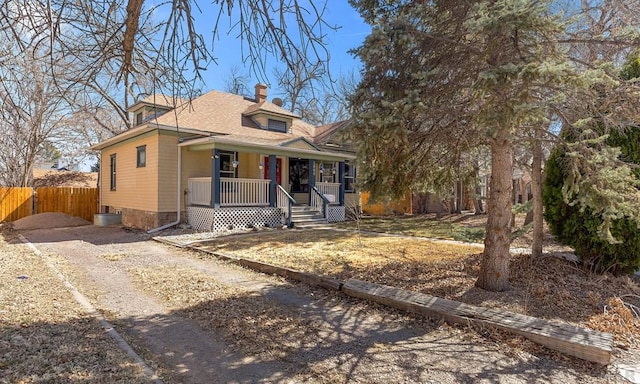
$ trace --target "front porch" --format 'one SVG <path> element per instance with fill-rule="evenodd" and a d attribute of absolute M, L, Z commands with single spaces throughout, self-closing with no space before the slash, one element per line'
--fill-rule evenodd
<path fill-rule="evenodd" d="M 268 179 L 228 178 L 221 177 L 217 183 L 213 177 L 197 177 L 188 179 L 187 198 L 187 218 L 190 225 L 196 230 L 217 232 L 236 228 L 294 226 L 296 222 L 295 211 L 299 211 L 301 207 L 305 207 L 305 211 L 315 212 L 315 217 L 320 219 L 326 223 L 344 221 L 345 217 L 344 197 L 340 199 L 344 194 L 341 190 L 341 183 L 332 183 L 324 182 L 313 185 L 305 201 L 297 201 L 279 184 L 275 183 L 275 193 L 272 193 L 272 181 Z M 219 192 L 212 195 L 211 190 Z"/>
<path fill-rule="evenodd" d="M 321 222 L 345 221 L 345 185 L 352 186 L 354 178 L 353 169 L 348 162 L 356 157 L 350 154 L 322 151 L 305 141 L 295 140 L 276 145 L 240 142 L 224 137 L 214 136 L 206 139 L 188 140 L 178 145 L 183 147 L 182 185 L 186 187 L 184 204 L 189 224 L 199 231 L 220 231 L 232 228 L 294 226 L 297 213 L 303 208 L 306 216 L 311 212 Z"/>

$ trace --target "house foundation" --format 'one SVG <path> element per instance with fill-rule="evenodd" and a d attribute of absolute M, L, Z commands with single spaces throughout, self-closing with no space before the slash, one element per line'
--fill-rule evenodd
<path fill-rule="evenodd" d="M 157 212 L 140 210 L 128 208 L 122 208 L 122 224 L 127 227 L 137 228 L 145 230 L 153 229 L 172 222 L 176 221 L 176 212 Z"/>

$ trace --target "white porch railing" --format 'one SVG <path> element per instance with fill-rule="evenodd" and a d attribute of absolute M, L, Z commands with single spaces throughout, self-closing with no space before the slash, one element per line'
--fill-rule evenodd
<path fill-rule="evenodd" d="M 284 213 L 287 224 L 290 228 L 292 219 L 291 214 L 291 209 L 292 205 L 296 203 L 295 199 L 287 192 L 284 189 L 281 185 L 277 185 L 277 192 L 276 206 Z"/>
<path fill-rule="evenodd" d="M 316 184 L 316 186 L 319 192 L 323 194 L 326 197 L 330 204 L 335 204 L 339 203 L 339 197 L 340 183 L 328 183 L 320 182 Z"/>
<path fill-rule="evenodd" d="M 254 179 L 226 178 L 221 178 L 220 188 L 221 190 L 220 206 L 269 206 L 269 188 L 270 180 Z"/>
<path fill-rule="evenodd" d="M 228 178 L 220 178 L 220 206 L 234 206 L 238 207 L 243 206 L 269 206 L 269 186 L 270 180 L 254 179 Z M 197 178 L 189 178 L 188 183 L 188 187 L 190 192 L 188 201 L 189 205 L 205 205 L 209 206 L 211 203 L 211 177 L 199 177 Z"/>
<path fill-rule="evenodd" d="M 188 178 L 188 188 L 189 192 L 188 199 L 188 205 L 199 205 L 210 206 L 211 202 L 211 177 L 200 177 L 196 178 Z"/>

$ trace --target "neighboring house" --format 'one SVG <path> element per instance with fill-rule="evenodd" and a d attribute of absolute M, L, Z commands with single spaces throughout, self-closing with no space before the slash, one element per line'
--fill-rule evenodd
<path fill-rule="evenodd" d="M 54 187 L 77 188 L 96 188 L 98 185 L 98 172 L 84 172 L 61 170 L 53 170 L 33 169 L 33 175 L 34 179 L 33 184 L 34 188 L 43 187 Z"/>
<path fill-rule="evenodd" d="M 91 148 L 101 152 L 101 213 L 121 213 L 123 225 L 145 229 L 175 225 L 185 218 L 195 229 L 216 231 L 234 227 L 275 226 L 303 219 L 295 211 L 315 212 L 322 221 L 342 221 L 345 217 L 345 206 L 355 206 L 358 198 L 353 189 L 355 173 L 353 152 L 335 149 L 321 139 L 329 127 L 315 127 L 302 121 L 298 116 L 267 100 L 267 86 L 258 83 L 254 99 L 216 91 L 211 91 L 189 102 L 155 95 L 148 97 L 129 108 L 134 117 L 134 127 Z"/>

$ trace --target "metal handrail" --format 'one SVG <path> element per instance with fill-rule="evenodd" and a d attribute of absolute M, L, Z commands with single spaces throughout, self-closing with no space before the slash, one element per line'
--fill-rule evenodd
<path fill-rule="evenodd" d="M 287 207 L 287 227 L 291 228 L 292 224 L 292 205 L 295 204 L 296 200 L 279 184 L 277 184 L 278 189 L 280 194 L 284 195 L 287 199 L 288 206 Z"/>
<path fill-rule="evenodd" d="M 330 202 L 329 201 L 318 189 L 315 185 L 310 189 L 314 192 L 321 198 L 323 203 L 322 206 L 322 210 L 323 218 L 326 219 L 328 218 L 327 212 L 328 214 L 327 206 Z"/>

